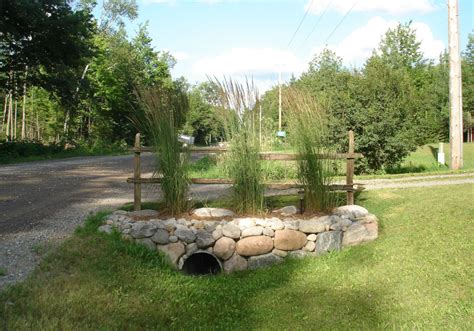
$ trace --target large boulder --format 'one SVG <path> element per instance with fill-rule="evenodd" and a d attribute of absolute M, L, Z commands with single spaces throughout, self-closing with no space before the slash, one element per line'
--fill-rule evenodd
<path fill-rule="evenodd" d="M 134 238 L 136 239 L 147 238 L 152 236 L 155 232 L 156 227 L 151 223 L 149 222 L 139 221 L 134 224 L 133 225 L 129 234 Z"/>
<path fill-rule="evenodd" d="M 231 210 L 220 208 L 199 208 L 195 210 L 194 209 L 193 215 L 197 217 L 201 217 L 203 218 L 208 217 L 219 218 L 226 217 L 230 217 L 234 216 L 234 214 Z"/>
<path fill-rule="evenodd" d="M 248 228 L 256 226 L 255 225 L 255 219 L 253 218 L 238 218 L 233 221 L 233 222 L 236 226 L 237 224 L 241 230 L 244 230 Z"/>
<path fill-rule="evenodd" d="M 298 208 L 296 206 L 290 205 L 292 206 L 286 206 L 280 209 L 275 210 L 272 212 L 280 214 L 283 216 L 290 216 L 295 214 L 298 212 Z"/>
<path fill-rule="evenodd" d="M 195 241 L 196 239 L 196 235 L 192 230 L 188 228 L 184 225 L 178 224 L 174 233 L 179 239 L 187 243 L 191 243 Z"/>
<path fill-rule="evenodd" d="M 302 248 L 306 243 L 307 237 L 304 233 L 294 230 L 276 230 L 275 235 L 274 244 L 277 249 L 286 251 L 295 250 Z"/>
<path fill-rule="evenodd" d="M 351 246 L 359 244 L 365 241 L 370 240 L 371 237 L 365 226 L 359 223 L 354 223 L 345 231 L 343 236 L 342 243 L 343 246 Z"/>
<path fill-rule="evenodd" d="M 315 219 L 305 220 L 301 220 L 299 223 L 299 229 L 301 232 L 308 233 L 318 233 L 326 231 L 326 227 L 330 226 L 331 222 L 327 219 L 321 219 L 317 218 Z"/>
<path fill-rule="evenodd" d="M 255 269 L 269 266 L 283 261 L 283 258 L 279 256 L 269 253 L 270 254 L 266 254 L 258 256 L 251 256 L 248 260 L 248 268 L 251 269 Z"/>
<path fill-rule="evenodd" d="M 246 259 L 236 253 L 234 253 L 231 258 L 230 258 L 223 263 L 223 268 L 225 273 L 229 274 L 235 271 L 239 271 L 246 270 L 248 266 L 248 263 Z"/>
<path fill-rule="evenodd" d="M 227 237 L 231 238 L 236 239 L 240 238 L 240 230 L 239 226 L 236 225 L 231 223 L 227 223 L 229 224 L 225 224 L 222 228 L 222 234 Z"/>
<path fill-rule="evenodd" d="M 216 256 L 222 260 L 226 260 L 230 258 L 234 253 L 235 252 L 236 244 L 234 240 L 230 238 L 226 237 L 223 237 L 216 241 L 216 242 L 213 248 L 213 251 Z"/>
<path fill-rule="evenodd" d="M 202 248 L 206 248 L 214 244 L 215 243 L 215 239 L 213 238 L 212 234 L 204 230 L 199 230 L 196 235 L 196 242 L 198 247 L 202 249 Z"/>
<path fill-rule="evenodd" d="M 241 236 L 243 238 L 251 236 L 257 236 L 262 235 L 263 231 L 263 228 L 259 226 L 253 226 L 242 230 Z"/>
<path fill-rule="evenodd" d="M 328 232 L 318 233 L 315 245 L 315 250 L 318 255 L 321 255 L 331 251 L 338 251 L 341 249 L 342 237 L 342 231 L 330 231 Z"/>
<path fill-rule="evenodd" d="M 163 229 L 157 229 L 155 233 L 151 238 L 152 241 L 158 244 L 162 244 L 161 245 L 170 243 L 169 242 L 169 232 Z"/>
<path fill-rule="evenodd" d="M 358 218 L 363 217 L 369 214 L 368 210 L 363 207 L 356 205 L 344 205 L 346 206 L 341 206 L 336 208 L 333 210 L 333 214 L 341 216 L 345 215 L 349 217 L 354 219 Z"/>
<path fill-rule="evenodd" d="M 237 242 L 236 249 L 238 254 L 244 256 L 251 256 L 264 254 L 270 252 L 273 248 L 273 241 L 271 237 L 265 236 L 253 236 L 251 237 L 243 238 Z"/>

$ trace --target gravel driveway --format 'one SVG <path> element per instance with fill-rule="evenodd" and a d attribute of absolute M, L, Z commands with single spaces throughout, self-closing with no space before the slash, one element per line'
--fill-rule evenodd
<path fill-rule="evenodd" d="M 23 279 L 32 271 L 39 261 L 41 248 L 46 243 L 58 243 L 72 233 L 75 228 L 80 225 L 88 214 L 103 209 L 111 209 L 133 200 L 132 184 L 126 184 L 126 178 L 131 176 L 133 159 L 131 155 L 124 156 L 92 157 L 83 157 L 64 160 L 46 161 L 4 166 L 0 166 L 0 290 L 7 285 Z M 416 178 L 388 180 L 364 180 L 367 189 L 474 183 L 474 174 L 458 176 L 457 175 L 425 177 L 419 182 Z M 212 186 L 200 185 L 192 188 L 192 193 L 200 199 L 212 199 L 229 193 L 229 185 Z M 153 167 L 153 158 L 151 154 L 142 154 L 142 164 L 144 176 L 150 175 Z M 158 189 L 144 185 L 142 196 L 144 200 L 156 199 L 159 195 Z"/>

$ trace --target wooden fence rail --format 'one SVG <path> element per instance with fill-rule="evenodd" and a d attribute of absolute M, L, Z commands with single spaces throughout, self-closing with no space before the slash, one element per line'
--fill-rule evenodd
<path fill-rule="evenodd" d="M 363 158 L 362 154 L 354 152 L 354 135 L 352 129 L 349 132 L 349 149 L 348 153 L 339 153 L 327 155 L 325 154 L 320 156 L 327 159 L 346 159 L 346 183 L 331 185 L 330 188 L 336 191 L 347 191 L 347 204 L 354 204 L 354 192 L 360 189 L 361 185 L 353 183 L 354 173 L 354 161 L 359 158 Z M 159 184 L 162 178 L 141 178 L 141 153 L 153 151 L 152 147 L 147 147 L 141 146 L 140 139 L 140 132 L 135 135 L 135 144 L 133 149 L 134 155 L 134 170 L 133 177 L 127 179 L 127 183 L 134 183 L 134 210 L 141 210 L 141 184 Z M 293 161 L 298 160 L 298 154 L 294 153 L 272 152 L 264 152 L 260 153 L 260 160 L 277 161 Z M 219 178 L 190 178 L 192 184 L 232 184 L 232 180 Z M 191 153 L 224 153 L 228 151 L 228 148 L 216 147 L 217 148 L 207 147 L 193 147 L 189 149 Z M 293 182 L 287 182 L 283 183 L 265 183 L 265 187 L 273 189 L 284 189 L 301 188 L 301 185 Z M 356 184 L 359 188 L 355 188 Z"/>

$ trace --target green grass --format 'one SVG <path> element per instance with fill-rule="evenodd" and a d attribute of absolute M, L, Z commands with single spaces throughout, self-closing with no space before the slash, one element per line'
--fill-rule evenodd
<path fill-rule="evenodd" d="M 28 280 L 0 293 L 0 320 L 4 329 L 201 329 L 205 330 L 218 329 L 345 329 L 474 329 L 473 260 L 474 242 L 471 237 L 474 230 L 471 205 L 473 196 L 472 186 L 460 185 L 422 189 L 386 190 L 361 193 L 359 202 L 380 217 L 380 237 L 375 241 L 317 259 L 291 260 L 268 269 L 238 273 L 228 276 L 204 277 L 190 277 L 170 270 L 159 255 L 144 248 L 120 240 L 118 234 L 108 236 L 95 233 L 103 214 L 88 219 L 87 223 L 58 249 L 47 255 L 40 266 Z"/>

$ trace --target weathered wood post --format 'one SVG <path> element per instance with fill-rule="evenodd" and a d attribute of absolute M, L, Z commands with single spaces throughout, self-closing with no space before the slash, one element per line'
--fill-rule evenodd
<path fill-rule="evenodd" d="M 349 130 L 349 149 L 347 157 L 346 170 L 346 185 L 351 185 L 352 190 L 351 191 L 347 191 L 347 204 L 349 205 L 353 205 L 354 203 L 353 179 L 354 175 L 354 163 L 355 157 L 354 152 L 355 148 L 354 145 L 354 134 L 353 130 Z"/>
<path fill-rule="evenodd" d="M 134 150 L 134 210 L 137 211 L 141 210 L 141 189 L 140 176 L 141 178 L 140 151 L 141 146 L 140 139 L 140 133 L 137 133 L 135 137 Z"/>

